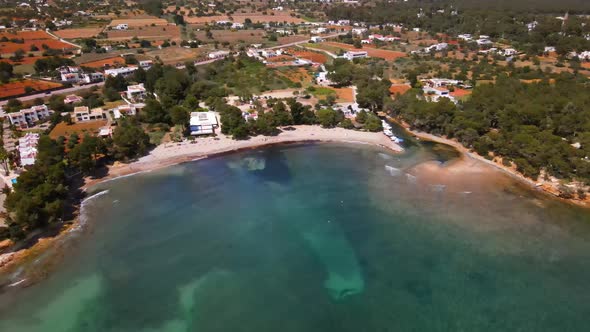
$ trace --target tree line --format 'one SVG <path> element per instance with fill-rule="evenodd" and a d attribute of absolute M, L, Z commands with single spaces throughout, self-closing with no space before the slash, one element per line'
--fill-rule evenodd
<path fill-rule="evenodd" d="M 515 165 L 519 172 L 530 178 L 537 179 L 543 170 L 549 175 L 568 181 L 575 180 L 590 184 L 590 118 L 590 91 L 585 80 L 571 74 L 563 73 L 554 82 L 544 79 L 537 83 L 523 83 L 519 79 L 505 75 L 499 75 L 494 84 L 481 84 L 474 89 L 471 98 L 456 105 L 444 97 L 437 103 L 430 103 L 416 96 L 421 94 L 421 90 L 413 90 L 395 101 L 388 109 L 391 114 L 404 120 L 414 128 L 434 134 L 455 138 L 465 146 L 490 159 L 495 156 L 501 157 L 505 165 Z"/>

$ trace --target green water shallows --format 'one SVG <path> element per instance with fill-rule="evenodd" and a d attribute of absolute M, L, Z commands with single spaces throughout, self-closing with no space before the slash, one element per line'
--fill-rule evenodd
<path fill-rule="evenodd" d="M 418 172 L 414 166 L 428 160 L 444 161 L 446 153 L 416 153 L 397 156 L 365 146 L 323 144 L 276 147 L 204 160 L 106 183 L 96 190 L 109 190 L 85 203 L 86 227 L 72 239 L 70 254 L 48 279 L 32 287 L 0 293 L 0 331 L 22 332 L 159 331 L 488 331 L 584 331 L 590 326 L 590 293 L 585 289 L 590 277 L 590 213 L 531 191 L 499 174 L 496 179 L 467 177 L 461 181 Z"/>

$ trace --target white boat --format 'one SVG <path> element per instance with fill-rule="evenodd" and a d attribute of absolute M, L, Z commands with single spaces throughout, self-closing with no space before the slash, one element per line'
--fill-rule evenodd
<path fill-rule="evenodd" d="M 399 143 L 403 142 L 403 139 L 399 138 L 395 136 L 391 136 L 390 139 L 395 143 Z"/>

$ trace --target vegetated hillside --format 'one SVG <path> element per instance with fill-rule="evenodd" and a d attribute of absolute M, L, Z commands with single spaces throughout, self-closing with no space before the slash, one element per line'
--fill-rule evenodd
<path fill-rule="evenodd" d="M 502 13 L 521 17 L 542 14 L 564 15 L 567 11 L 571 14 L 590 14 L 590 1 L 582 0 L 565 0 L 561 1 L 543 0 L 496 0 L 492 1 L 484 0 L 433 0 L 431 1 L 415 1 L 401 2 L 392 4 L 386 1 L 378 1 L 374 7 L 365 6 L 359 7 L 344 5 L 336 5 L 328 7 L 326 14 L 331 19 L 350 19 L 369 22 L 382 23 L 405 23 L 414 25 L 421 21 L 428 21 L 445 17 L 456 24 L 460 24 L 463 18 L 469 18 L 475 14 L 479 16 L 493 16 Z M 445 13 L 436 13 L 440 9 L 445 9 Z M 458 15 L 451 14 L 454 10 L 458 11 Z M 423 15 L 418 17 L 421 11 Z"/>

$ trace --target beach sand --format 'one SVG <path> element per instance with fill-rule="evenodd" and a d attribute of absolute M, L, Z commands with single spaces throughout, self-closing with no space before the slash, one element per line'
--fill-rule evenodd
<path fill-rule="evenodd" d="M 278 136 L 260 136 L 252 137 L 246 140 L 234 140 L 230 137 L 220 133 L 215 137 L 196 138 L 193 142 L 186 141 L 181 143 L 166 143 L 158 146 L 147 155 L 130 164 L 117 164 L 110 167 L 107 177 L 96 179 L 88 178 L 84 187 L 86 189 L 101 182 L 119 177 L 136 173 L 149 171 L 185 162 L 196 160 L 210 156 L 225 153 L 277 144 L 303 142 L 342 142 L 366 144 L 383 147 L 395 152 L 403 152 L 402 148 L 380 132 L 375 133 L 335 128 L 326 129 L 319 126 L 304 126 L 291 126 L 295 130 L 283 130 Z"/>

